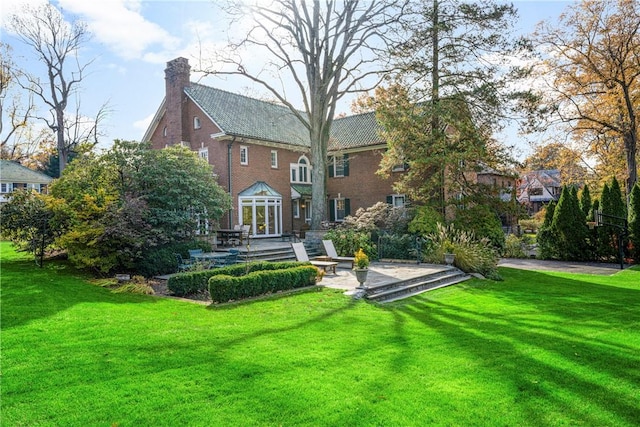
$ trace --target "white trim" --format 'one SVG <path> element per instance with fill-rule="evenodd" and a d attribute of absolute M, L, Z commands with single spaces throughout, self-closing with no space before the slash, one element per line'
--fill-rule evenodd
<path fill-rule="evenodd" d="M 276 150 L 271 150 L 270 153 L 270 158 L 271 168 L 273 169 L 277 169 L 278 167 L 278 151 Z"/>
<path fill-rule="evenodd" d="M 246 146 L 242 145 L 241 147 L 240 145 L 239 157 L 240 155 L 240 165 L 247 165 L 249 164 L 248 153 L 248 146 Z M 244 161 L 243 158 L 243 156 L 244 157 Z M 244 156 L 243 155 L 244 152 Z"/>

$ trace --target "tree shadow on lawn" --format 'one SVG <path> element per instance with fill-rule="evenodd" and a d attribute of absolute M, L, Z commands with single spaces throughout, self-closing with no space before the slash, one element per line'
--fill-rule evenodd
<path fill-rule="evenodd" d="M 36 266 L 33 261 L 23 259 L 2 261 L 0 280 L 0 298 L 2 306 L 0 317 L 2 329 L 6 329 L 22 325 L 31 321 L 52 316 L 77 304 L 89 302 L 117 304 L 128 303 L 152 303 L 156 300 L 141 295 L 125 294 L 114 294 L 108 289 L 89 284 L 90 276 L 74 268 L 66 261 L 51 261 L 45 264 L 43 268 Z"/>
<path fill-rule="evenodd" d="M 527 283 L 508 282 L 492 282 L 485 286 L 474 287 L 470 285 L 464 292 L 489 299 L 485 308 L 460 300 L 448 304 L 442 296 L 424 294 L 403 305 L 395 305 L 399 313 L 405 313 L 450 339 L 452 353 L 461 352 L 472 356 L 493 375 L 503 377 L 517 389 L 516 401 L 530 412 L 526 415 L 533 425 L 547 425 L 550 421 L 551 411 L 591 425 L 601 425 L 621 420 L 633 426 L 640 420 L 640 401 L 637 396 L 619 391 L 600 382 L 635 389 L 640 385 L 640 347 L 608 339 L 608 333 L 619 334 L 626 330 L 635 331 L 640 321 L 640 290 L 590 283 L 586 277 L 575 280 L 548 276 L 540 272 L 527 272 Z M 507 306 L 488 304 L 492 300 L 507 300 Z M 582 401 L 598 407 L 600 411 L 595 411 Z"/>

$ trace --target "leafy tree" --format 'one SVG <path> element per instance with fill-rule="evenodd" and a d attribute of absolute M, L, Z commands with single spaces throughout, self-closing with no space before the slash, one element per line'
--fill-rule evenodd
<path fill-rule="evenodd" d="M 0 228 L 3 237 L 11 240 L 19 250 L 33 253 L 40 266 L 42 266 L 45 251 L 52 245 L 60 230 L 56 227 L 53 221 L 53 213 L 47 205 L 46 197 L 33 191 L 21 190 L 12 193 L 9 201 L 0 206 L 0 214 L 2 218 Z"/>
<path fill-rule="evenodd" d="M 492 245 L 494 249 L 500 252 L 504 249 L 505 243 L 505 237 L 501 222 L 495 212 L 485 205 L 476 205 L 466 209 L 462 209 L 457 211 L 455 220 L 453 222 L 454 226 L 460 230 L 472 232 L 479 239 L 486 238 Z"/>
<path fill-rule="evenodd" d="M 328 143 L 338 100 L 350 93 L 364 91 L 377 85 L 379 78 L 369 79 L 387 70 L 376 62 L 385 46 L 391 43 L 390 38 L 395 32 L 392 28 L 402 15 L 406 0 L 360 0 L 300 2 L 296 0 L 275 0 L 269 3 L 233 1 L 226 10 L 234 19 L 234 25 L 239 20 L 250 20 L 248 33 L 240 40 L 230 42 L 227 49 L 218 49 L 212 62 L 214 66 L 205 66 L 202 71 L 211 74 L 233 74 L 243 76 L 265 88 L 291 111 L 308 130 L 311 147 L 312 181 L 311 228 L 318 231 L 326 211 L 326 168 Z M 296 107 L 283 87 L 268 80 L 266 76 L 271 75 L 284 79 L 283 72 L 291 77 L 303 104 L 302 111 Z M 268 63 L 261 68 L 255 68 L 253 58 L 241 59 L 243 49 L 248 46 L 256 48 L 270 57 Z"/>
<path fill-rule="evenodd" d="M 558 24 L 542 23 L 537 31 L 536 40 L 547 53 L 545 60 L 548 66 L 546 71 L 551 83 L 541 90 L 537 113 L 543 112 L 549 120 L 546 124 L 558 123 L 565 124 L 574 135 L 577 141 L 583 140 L 597 145 L 605 141 L 624 147 L 627 170 L 626 188 L 628 194 L 637 180 L 637 146 L 639 131 L 640 93 L 640 4 L 635 0 L 602 1 L 598 0 L 584 0 L 570 7 L 559 19 Z M 591 147 L 591 151 L 602 151 L 601 147 Z M 539 114 L 531 116 L 537 120 Z"/>
<path fill-rule="evenodd" d="M 633 188 L 630 196 L 629 211 L 629 218 L 628 216 L 629 225 L 630 239 L 632 243 L 632 256 L 636 263 L 640 263 L 640 183 L 636 183 Z"/>
<path fill-rule="evenodd" d="M 546 170 L 559 170 L 563 185 L 577 185 L 584 184 L 588 175 L 586 166 L 580 151 L 577 150 L 560 143 L 549 143 L 536 146 L 533 152 L 523 161 L 523 168 L 525 171 Z"/>
<path fill-rule="evenodd" d="M 59 211 L 68 213 L 72 227 L 58 239 L 61 246 L 67 249 L 70 259 L 78 265 L 104 272 L 109 272 L 116 268 L 132 269 L 144 256 L 149 249 L 191 239 L 200 231 L 198 226 L 207 221 L 216 222 L 230 205 L 229 197 L 215 181 L 210 166 L 187 148 L 178 146 L 152 151 L 147 144 L 122 141 L 116 141 L 112 149 L 101 155 L 89 154 L 79 157 L 65 169 L 63 176 L 52 184 L 51 193 L 60 203 Z"/>
<path fill-rule="evenodd" d="M 415 2 L 415 19 L 406 24 L 405 30 L 409 35 L 408 39 L 392 49 L 392 57 L 401 71 L 397 82 L 386 88 L 377 88 L 374 99 L 369 102 L 384 130 L 383 135 L 388 147 L 378 173 L 386 177 L 395 165 L 406 163 L 410 168 L 396 184 L 396 190 L 410 196 L 413 200 L 431 203 L 444 214 L 447 199 L 474 192 L 463 173 L 483 165 L 493 165 L 507 156 L 501 146 L 491 139 L 492 132 L 498 129 L 517 93 L 510 89 L 509 83 L 513 76 L 502 72 L 500 61 L 487 61 L 482 58 L 496 58 L 515 53 L 522 44 L 508 32 L 517 13 L 512 5 L 483 2 L 464 2 L 444 0 L 434 0 L 425 2 Z"/>

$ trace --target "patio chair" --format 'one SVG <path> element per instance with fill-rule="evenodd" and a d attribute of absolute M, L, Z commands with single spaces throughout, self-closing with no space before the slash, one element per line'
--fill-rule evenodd
<path fill-rule="evenodd" d="M 239 254 L 239 250 L 235 249 L 230 249 L 228 254 L 225 258 L 220 261 L 216 262 L 213 266 L 215 268 L 220 268 L 236 264 Z"/>
<path fill-rule="evenodd" d="M 203 253 L 203 250 L 201 249 L 192 249 L 188 250 L 190 258 L 191 263 L 195 262 L 195 261 L 194 257 Z"/>
<path fill-rule="evenodd" d="M 241 230 L 242 228 L 241 239 L 241 243 L 244 242 L 248 242 L 250 233 L 250 230 L 251 226 L 249 225 L 242 225 Z"/>
<path fill-rule="evenodd" d="M 354 257 L 338 256 L 337 252 L 333 243 L 332 240 L 322 240 L 323 245 L 326 253 L 329 258 L 333 261 L 342 262 L 350 262 L 352 270 L 354 267 L 355 259 Z"/>
<path fill-rule="evenodd" d="M 191 262 L 186 261 L 182 258 L 181 254 L 177 253 L 174 253 L 178 266 L 178 271 L 180 272 L 189 270 L 192 266 Z"/>
<path fill-rule="evenodd" d="M 291 246 L 294 252 L 297 261 L 302 262 L 309 262 L 313 265 L 319 268 L 322 268 L 326 271 L 331 270 L 336 275 L 336 267 L 339 262 L 327 261 L 310 260 L 307 253 L 303 243 L 301 242 L 296 243 L 291 243 Z"/>

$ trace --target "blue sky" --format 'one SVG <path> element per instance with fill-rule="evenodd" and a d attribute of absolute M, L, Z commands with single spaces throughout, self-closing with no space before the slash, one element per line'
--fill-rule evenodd
<path fill-rule="evenodd" d="M 105 134 L 101 146 L 109 146 L 113 139 L 140 140 L 164 96 L 164 70 L 166 62 L 179 56 L 187 57 L 193 65 L 196 61 L 201 47 L 207 49 L 224 46 L 227 38 L 228 24 L 220 7 L 221 3 L 215 0 L 183 1 L 156 0 L 152 1 L 129 0 L 53 0 L 52 3 L 63 10 L 66 16 L 74 16 L 87 23 L 92 39 L 80 53 L 81 61 L 94 60 L 80 91 L 82 113 L 91 116 L 107 101 L 111 112 L 104 123 Z M 533 30 L 536 23 L 542 20 L 555 20 L 572 1 L 552 0 L 515 0 L 514 4 L 519 11 L 520 19 L 515 25 L 518 31 L 527 33 Z M 3 0 L 0 7 L 1 25 L 0 40 L 13 48 L 12 59 L 20 66 L 31 73 L 41 73 L 45 68 L 36 62 L 28 49 L 9 32 L 4 19 L 24 3 L 37 4 L 42 0 Z M 250 81 L 227 78 L 207 77 L 201 83 L 227 90 L 254 96 L 267 95 L 263 88 L 251 86 Z M 517 142 L 519 138 L 512 130 L 502 136 L 510 144 L 516 144 L 525 155 L 529 147 Z M 350 101 L 339 107 L 338 112 L 350 113 Z M 194 81 L 199 76 L 191 76 Z"/>

